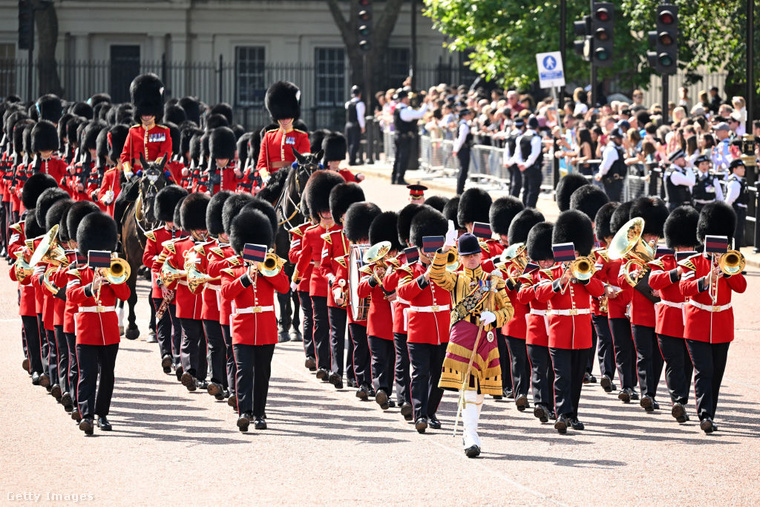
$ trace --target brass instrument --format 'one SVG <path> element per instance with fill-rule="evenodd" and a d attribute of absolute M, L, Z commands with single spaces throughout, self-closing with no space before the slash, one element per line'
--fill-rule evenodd
<path fill-rule="evenodd" d="M 499 263 L 495 264 L 496 268 L 506 273 L 508 280 L 515 284 L 517 279 L 521 274 L 527 264 L 526 244 L 522 243 L 516 243 L 508 248 L 501 254 Z"/>
<path fill-rule="evenodd" d="M 741 273 L 746 268 L 746 260 L 743 255 L 737 250 L 730 250 L 720 256 L 718 260 L 718 265 L 723 273 L 730 276 Z"/>
<path fill-rule="evenodd" d="M 104 269 L 104 276 L 111 285 L 117 285 L 125 283 L 131 275 L 131 267 L 127 261 L 118 257 L 116 253 L 112 253 L 111 267 Z"/>
<path fill-rule="evenodd" d="M 645 242 L 642 238 L 644 227 L 644 220 L 639 217 L 630 220 L 623 225 L 613 238 L 607 251 L 609 258 L 613 260 L 624 259 L 627 261 L 623 269 L 625 274 L 625 279 L 630 285 L 635 287 L 648 270 L 647 264 L 654 259 L 655 253 L 653 248 Z M 635 279 L 631 274 L 638 269 L 639 273 Z"/>
<path fill-rule="evenodd" d="M 56 266 L 68 266 L 69 262 L 66 257 L 64 249 L 57 243 L 57 235 L 59 226 L 55 225 L 45 234 L 31 257 L 29 264 L 32 268 L 41 262 Z"/>
<path fill-rule="evenodd" d="M 24 282 L 25 280 L 33 274 L 33 268 L 27 263 L 25 259 L 24 251 L 25 250 L 21 249 L 15 253 L 17 259 L 14 264 L 13 267 L 17 281 L 20 283 Z"/>
<path fill-rule="evenodd" d="M 46 288 L 52 295 L 58 294 L 59 289 L 54 283 L 49 280 L 49 275 L 53 271 L 49 269 L 43 274 L 42 286 Z"/>
<path fill-rule="evenodd" d="M 270 252 L 267 253 L 264 261 L 259 263 L 258 264 L 258 269 L 260 273 L 266 277 L 273 277 L 277 275 L 282 269 L 286 261 L 275 254 L 275 253 Z"/>
<path fill-rule="evenodd" d="M 186 270 L 179 270 L 173 267 L 170 262 L 164 262 L 160 272 L 159 277 L 164 287 L 169 287 L 167 286 L 182 278 L 185 278 L 188 274 Z"/>
<path fill-rule="evenodd" d="M 594 262 L 588 257 L 578 257 L 570 263 L 569 268 L 573 278 L 582 281 L 589 280 L 593 275 L 595 271 Z"/>
<path fill-rule="evenodd" d="M 365 266 L 361 268 L 361 272 L 371 275 L 379 284 L 383 283 L 378 274 L 378 269 L 385 269 L 386 265 L 385 258 L 388 254 L 392 246 L 390 242 L 386 241 L 382 241 L 371 246 L 364 252 L 362 260 L 365 264 Z"/>
<path fill-rule="evenodd" d="M 200 287 L 205 284 L 211 282 L 217 281 L 221 279 L 221 277 L 212 277 L 208 275 L 201 272 L 195 265 L 190 265 L 187 270 L 187 279 L 188 287 L 191 293 L 195 294 Z"/>
<path fill-rule="evenodd" d="M 348 270 L 348 285 L 349 303 L 353 318 L 356 321 L 366 320 L 368 315 L 370 303 L 370 297 L 363 298 L 359 298 L 358 293 L 358 287 L 360 280 L 360 275 L 362 272 L 362 261 L 364 254 L 371 246 L 364 244 L 354 244 L 350 246 Z"/>
<path fill-rule="evenodd" d="M 456 272 L 459 268 L 461 266 L 461 262 L 459 261 L 457 247 L 451 247 L 447 252 L 446 266 L 446 270 L 450 272 Z"/>

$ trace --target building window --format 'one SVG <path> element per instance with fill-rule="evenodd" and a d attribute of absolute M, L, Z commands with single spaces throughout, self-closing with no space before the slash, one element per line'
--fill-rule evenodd
<path fill-rule="evenodd" d="M 236 74 L 236 103 L 240 106 L 260 106 L 263 104 L 267 86 L 265 80 L 265 48 L 257 46 L 241 46 L 236 48 L 236 60 L 235 64 Z"/>
<path fill-rule="evenodd" d="M 341 48 L 316 48 L 315 55 L 315 73 L 316 81 L 315 86 L 316 106 L 333 106 L 342 105 L 346 100 L 345 83 L 346 76 L 345 51 Z"/>
<path fill-rule="evenodd" d="M 386 55 L 386 67 L 388 71 L 387 79 L 382 89 L 394 88 L 398 88 L 409 75 L 410 59 L 410 50 L 407 48 L 388 48 Z"/>
<path fill-rule="evenodd" d="M 15 48 L 15 44 L 0 44 L 0 98 L 4 98 L 15 92 L 16 86 L 16 68 L 17 66 Z"/>

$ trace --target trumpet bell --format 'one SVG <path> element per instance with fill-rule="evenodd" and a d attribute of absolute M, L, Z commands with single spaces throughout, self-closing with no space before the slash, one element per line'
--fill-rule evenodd
<path fill-rule="evenodd" d="M 583 281 L 589 280 L 593 275 L 595 271 L 594 265 L 588 257 L 581 257 L 576 259 L 571 263 L 570 268 L 572 276 L 578 280 Z"/>
<path fill-rule="evenodd" d="M 720 256 L 718 264 L 723 273 L 730 276 L 741 273 L 746 268 L 746 260 L 742 254 L 736 250 L 730 250 Z"/>
<path fill-rule="evenodd" d="M 628 260 L 635 259 L 644 265 L 654 259 L 655 253 L 652 248 L 643 241 L 642 237 L 645 223 L 642 218 L 636 217 L 625 223 L 615 235 L 607 251 L 609 258 L 613 260 L 624 259 Z"/>
<path fill-rule="evenodd" d="M 68 262 L 64 250 L 57 244 L 56 239 L 59 227 L 58 225 L 54 225 L 42 238 L 34 252 L 30 260 L 29 265 L 33 268 L 41 262 L 43 262 L 54 265 L 60 265 L 67 266 Z"/>
<path fill-rule="evenodd" d="M 14 270 L 17 281 L 21 283 L 25 281 L 29 277 L 33 274 L 33 268 L 24 260 L 23 250 L 19 250 L 16 254 L 17 259 L 14 265 Z"/>
<path fill-rule="evenodd" d="M 374 264 L 382 260 L 389 252 L 392 246 L 389 241 L 382 241 L 377 243 L 364 252 L 363 259 L 364 264 Z"/>
<path fill-rule="evenodd" d="M 104 276 L 110 284 L 117 285 L 125 283 L 131 275 L 131 267 L 126 260 L 116 257 L 112 257 L 111 266 L 107 269 Z"/>
<path fill-rule="evenodd" d="M 283 266 L 285 261 L 281 258 L 275 254 L 270 252 L 266 256 L 264 261 L 260 264 L 259 268 L 259 272 L 266 277 L 272 277 L 277 275 L 281 270 Z"/>

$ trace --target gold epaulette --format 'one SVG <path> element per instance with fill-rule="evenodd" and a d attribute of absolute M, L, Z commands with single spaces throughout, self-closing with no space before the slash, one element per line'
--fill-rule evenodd
<path fill-rule="evenodd" d="M 300 225 L 290 229 L 288 232 L 296 236 L 303 237 L 305 231 L 301 229 L 301 228 L 303 224 Z"/>
<path fill-rule="evenodd" d="M 648 263 L 649 265 L 659 267 L 659 268 L 664 270 L 665 269 L 663 261 L 660 259 L 657 259 L 653 260 Z"/>
<path fill-rule="evenodd" d="M 224 260 L 231 266 L 238 266 L 242 265 L 242 263 L 239 256 L 235 255 L 233 256 L 228 257 Z"/>
<path fill-rule="evenodd" d="M 220 271 L 220 272 L 232 277 L 236 276 L 235 275 L 234 270 L 231 268 L 225 268 Z"/>
<path fill-rule="evenodd" d="M 606 248 L 600 248 L 596 250 L 595 249 L 595 253 L 599 255 L 599 257 L 605 261 L 605 262 L 609 262 L 610 261 L 608 253 Z"/>
<path fill-rule="evenodd" d="M 214 247 L 210 249 L 210 252 L 217 256 L 218 257 L 223 259 L 224 257 L 224 252 L 222 248 L 220 247 Z"/>
<path fill-rule="evenodd" d="M 67 274 L 71 276 L 73 276 L 79 279 L 81 279 L 81 274 L 78 268 L 77 268 L 67 271 Z"/>
<path fill-rule="evenodd" d="M 11 225 L 10 228 L 11 229 L 20 234 L 23 234 L 23 229 L 22 231 L 23 225 L 22 227 L 22 222 L 18 222 Z"/>
<path fill-rule="evenodd" d="M 206 254 L 205 253 L 204 244 L 198 244 L 193 247 L 193 251 L 200 255 L 201 257 L 205 257 Z"/>
<path fill-rule="evenodd" d="M 322 234 L 321 237 L 322 240 L 329 244 L 332 244 L 331 234 L 329 231 L 328 233 Z"/>
<path fill-rule="evenodd" d="M 154 242 L 156 242 L 156 237 L 154 232 L 153 231 L 149 231 L 145 233 L 146 238 Z"/>
<path fill-rule="evenodd" d="M 347 268 L 346 256 L 338 256 L 340 257 L 335 257 L 334 260 L 339 263 L 342 267 Z"/>
<path fill-rule="evenodd" d="M 554 280 L 553 273 L 551 268 L 547 269 L 544 269 L 540 270 L 540 272 L 547 276 L 549 280 L 553 281 Z"/>
<path fill-rule="evenodd" d="M 481 248 L 486 254 L 490 254 L 490 249 L 486 241 L 480 241 L 479 244 Z"/>
<path fill-rule="evenodd" d="M 364 274 L 371 275 L 373 272 L 373 266 L 369 265 L 367 265 L 360 268 L 360 272 Z"/>

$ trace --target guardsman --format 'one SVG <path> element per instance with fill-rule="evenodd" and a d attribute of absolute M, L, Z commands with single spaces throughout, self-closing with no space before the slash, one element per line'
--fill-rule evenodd
<path fill-rule="evenodd" d="M 230 191 L 235 191 L 238 185 L 238 179 L 235 174 L 236 164 L 236 140 L 234 132 L 228 127 L 218 127 L 210 132 L 209 139 L 209 150 L 210 154 L 207 172 L 208 174 L 208 186 L 204 185 L 200 186 L 199 191 L 207 191 L 214 195 L 221 190 Z"/>
<path fill-rule="evenodd" d="M 129 297 L 130 290 L 126 283 L 114 285 L 109 283 L 103 272 L 103 268 L 93 268 L 86 264 L 71 273 L 66 295 L 78 308 L 76 319 L 76 344 L 79 374 L 77 399 L 82 420 L 78 426 L 87 436 L 93 433 L 93 418 L 98 415 L 97 426 L 104 431 L 111 431 L 111 423 L 107 420 L 114 386 L 114 368 L 119 345 L 118 318 L 115 309 L 117 299 L 125 302 Z M 118 237 L 116 224 L 112 218 L 103 213 L 91 213 L 82 220 L 77 231 L 78 250 L 84 257 L 93 251 L 115 251 Z"/>
<path fill-rule="evenodd" d="M 364 175 L 360 173 L 356 174 L 347 169 L 340 167 L 340 164 L 345 161 L 346 155 L 346 139 L 341 133 L 333 132 L 325 136 L 322 143 L 323 159 L 323 166 L 327 169 L 339 172 L 346 182 L 352 182 L 359 183 L 365 179 Z"/>
<path fill-rule="evenodd" d="M 711 160 L 708 155 L 700 155 L 694 160 L 695 174 L 695 183 L 692 192 L 694 206 L 698 212 L 707 204 L 716 200 L 724 200 L 724 195 L 720 180 L 714 172 L 710 170 Z"/>
<path fill-rule="evenodd" d="M 282 269 L 274 269 L 275 273 L 264 271 L 262 261 L 249 260 L 249 250 L 257 250 L 263 260 L 265 252 L 273 245 L 274 235 L 268 218 L 258 210 L 245 210 L 231 221 L 230 242 L 236 254 L 244 259 L 243 265 L 224 269 L 222 273 L 222 296 L 233 301 L 233 314 L 231 320 L 232 339 L 237 370 L 236 379 L 236 392 L 239 418 L 237 424 L 240 431 L 245 432 L 253 421 L 255 429 L 263 430 L 267 428 L 265 409 L 271 373 L 271 363 L 277 339 L 277 322 L 274 310 L 275 292 L 286 293 L 289 289 L 288 278 Z"/>
<path fill-rule="evenodd" d="M 76 202 L 92 200 L 92 192 L 95 189 L 94 182 L 91 178 L 93 171 L 97 172 L 96 164 L 97 158 L 97 137 L 101 130 L 105 128 L 105 124 L 95 122 L 91 122 L 82 130 L 82 140 L 80 148 L 80 152 L 81 160 L 69 168 L 70 177 L 68 191 Z M 106 209 L 103 205 L 101 209 Z"/>
<path fill-rule="evenodd" d="M 16 125 L 14 132 L 14 147 L 18 146 L 17 151 L 16 165 L 13 172 L 11 185 L 12 199 L 12 210 L 14 222 L 18 220 L 22 212 L 24 211 L 20 197 L 22 193 L 24 184 L 28 177 L 27 167 L 31 162 L 33 155 L 31 151 L 31 131 L 34 125 L 33 120 L 26 120 Z"/>
<path fill-rule="evenodd" d="M 313 329 L 314 325 L 311 301 L 309 294 L 309 287 L 311 272 L 313 265 L 309 264 L 306 268 L 296 290 L 298 296 L 303 317 L 303 345 L 305 356 L 305 367 L 311 371 L 316 371 L 316 362 L 313 349 Z M 288 256 L 289 261 L 294 265 L 297 263 L 303 244 L 304 234 L 307 229 L 315 224 L 305 201 L 302 197 L 300 206 L 301 214 L 306 218 L 305 222 L 289 230 L 290 238 L 290 242 Z"/>
<path fill-rule="evenodd" d="M 685 308 L 685 332 L 686 344 L 694 366 L 696 403 L 701 428 L 706 434 L 718 430 L 714 422 L 720 387 L 725 370 L 729 346 L 734 338 L 734 322 L 731 302 L 732 292 L 743 293 L 746 289 L 747 283 L 743 273 L 729 274 L 720 268 L 717 261 L 706 253 L 689 258 L 690 263 L 680 282 L 683 295 L 690 299 Z M 707 235 L 727 236 L 730 243 L 736 220 L 734 212 L 727 204 L 717 201 L 705 206 L 700 214 L 697 230 L 697 239 L 704 244 Z"/>
<path fill-rule="evenodd" d="M 45 120 L 41 120 L 34 125 L 31 132 L 31 148 L 34 158 L 29 169 L 29 176 L 40 172 L 51 175 L 57 182 L 62 182 L 66 171 L 66 162 L 58 157 L 59 141 L 57 129 L 53 123 Z"/>
<path fill-rule="evenodd" d="M 106 142 L 105 150 L 106 152 L 106 162 L 109 168 L 104 172 L 101 185 L 96 197 L 98 202 L 106 207 L 106 212 L 113 217 L 114 214 L 115 202 L 121 192 L 122 176 L 122 172 L 120 156 L 129 131 L 125 125 L 116 125 L 109 129 L 105 138 Z"/>
<path fill-rule="evenodd" d="M 134 121 L 138 124 L 131 127 L 121 155 L 122 168 L 128 181 L 134 173 L 142 169 L 140 153 L 148 163 L 160 161 L 171 156 L 172 152 L 172 142 L 170 129 L 159 124 L 163 116 L 164 106 L 163 99 L 164 86 L 160 79 L 155 74 L 142 74 L 134 79 L 130 85 L 130 94 L 134 110 Z"/>
<path fill-rule="evenodd" d="M 310 153 L 310 146 L 307 132 L 294 128 L 294 124 L 300 117 L 300 91 L 296 85 L 290 82 L 280 81 L 270 86 L 267 90 L 265 98 L 265 105 L 272 118 L 277 124 L 266 128 L 261 141 L 261 146 L 256 167 L 260 174 L 264 172 L 270 174 L 284 167 L 288 167 L 296 160 L 293 149 L 302 154 Z"/>
<path fill-rule="evenodd" d="M 668 159 L 671 164 L 663 174 L 667 199 L 667 207 L 670 212 L 677 207 L 683 205 L 690 205 L 692 201 L 692 189 L 696 181 L 694 172 L 687 164 L 684 149 L 678 149 L 668 155 Z"/>

